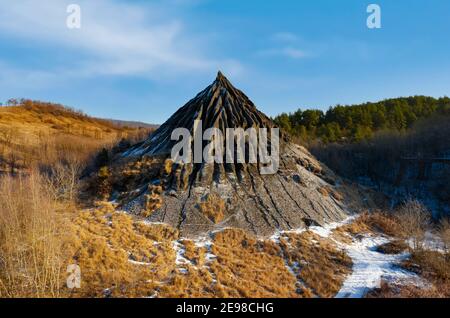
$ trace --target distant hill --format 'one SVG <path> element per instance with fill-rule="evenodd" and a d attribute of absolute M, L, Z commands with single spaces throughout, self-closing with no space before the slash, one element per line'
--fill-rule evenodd
<path fill-rule="evenodd" d="M 160 125 L 155 124 L 151 124 L 137 121 L 128 121 L 120 120 L 110 119 L 108 120 L 120 127 L 140 128 L 156 129 L 159 128 Z"/>
<path fill-rule="evenodd" d="M 36 162 L 51 164 L 63 157 L 62 153 L 71 153 L 73 157 L 83 160 L 88 156 L 93 154 L 98 149 L 112 145 L 122 138 L 130 139 L 132 142 L 143 138 L 149 134 L 152 129 L 150 124 L 123 124 L 119 121 L 113 121 L 91 117 L 80 111 L 59 104 L 21 99 L 11 101 L 9 106 L 0 107 L 0 171 L 11 170 L 28 167 Z"/>

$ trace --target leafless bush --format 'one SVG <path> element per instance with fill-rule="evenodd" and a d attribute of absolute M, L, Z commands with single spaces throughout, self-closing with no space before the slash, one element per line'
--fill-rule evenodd
<path fill-rule="evenodd" d="M 67 202 L 75 202 L 79 189 L 80 185 L 79 180 L 80 175 L 83 166 L 81 162 L 75 158 L 68 159 L 64 162 L 60 161 L 56 163 L 50 168 L 51 172 L 50 176 L 48 179 L 48 183 L 56 199 L 60 201 Z"/>
<path fill-rule="evenodd" d="M 408 200 L 397 212 L 397 217 L 399 221 L 401 227 L 407 239 L 411 239 L 412 243 L 413 250 L 420 250 L 422 249 L 426 231 L 429 227 L 431 215 L 427 208 L 417 200 Z"/>

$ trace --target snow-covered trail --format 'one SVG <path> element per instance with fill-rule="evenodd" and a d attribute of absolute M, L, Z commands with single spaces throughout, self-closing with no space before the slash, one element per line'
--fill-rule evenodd
<path fill-rule="evenodd" d="M 365 237 L 345 247 L 346 251 L 353 261 L 353 273 L 345 280 L 341 289 L 336 296 L 338 298 L 359 298 L 364 297 L 369 290 L 379 287 L 382 279 L 392 283 L 399 282 L 412 281 L 416 283 L 420 283 L 420 279 L 416 274 L 402 269 L 395 264 L 397 264 L 408 257 L 407 253 L 392 255 L 380 253 L 376 251 L 376 247 L 390 241 L 382 237 Z"/>
<path fill-rule="evenodd" d="M 352 260 L 353 264 L 352 273 L 345 280 L 340 290 L 335 298 L 362 298 L 370 290 L 379 287 L 382 279 L 392 283 L 399 283 L 412 282 L 418 285 L 423 285 L 422 280 L 415 274 L 400 268 L 397 264 L 404 260 L 408 257 L 408 253 L 397 254 L 395 255 L 384 254 L 376 251 L 377 247 L 390 241 L 389 239 L 381 236 L 371 237 L 373 236 L 364 236 L 360 239 L 354 239 L 353 244 L 346 244 L 336 240 L 331 237 L 332 231 L 337 228 L 353 222 L 356 217 L 350 217 L 341 222 L 331 223 L 324 226 L 318 226 L 310 227 L 309 230 L 322 237 L 330 239 L 335 242 L 338 247 L 343 249 Z"/>

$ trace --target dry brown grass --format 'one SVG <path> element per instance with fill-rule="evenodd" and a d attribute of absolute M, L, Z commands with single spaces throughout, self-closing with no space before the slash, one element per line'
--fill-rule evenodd
<path fill-rule="evenodd" d="M 26 177 L 15 177 L 5 176 L 0 178 L 0 297 L 56 297 L 61 296 L 61 286 L 64 280 L 62 275 L 65 270 L 64 266 L 67 258 L 63 245 L 70 237 L 70 231 L 68 231 L 68 219 L 71 209 L 55 200 L 55 196 L 49 189 L 47 180 L 36 172 Z"/>
<path fill-rule="evenodd" d="M 233 229 L 229 229 L 216 234 L 212 251 L 217 257 L 217 261 L 211 265 L 211 269 L 216 276 L 217 282 L 216 290 L 219 297 L 247 297 L 251 298 L 260 297 L 264 298 L 271 297 L 298 297 L 296 290 L 296 279 L 287 269 L 281 256 L 281 248 L 273 242 L 269 241 L 259 241 L 254 237 L 242 230 Z"/>
<path fill-rule="evenodd" d="M 377 288 L 367 293 L 365 297 L 368 298 L 448 298 L 439 291 L 436 287 L 432 286 L 424 288 L 412 285 L 403 285 L 393 284 L 385 281 L 381 281 L 380 288 Z"/>
<path fill-rule="evenodd" d="M 385 234 L 392 237 L 401 238 L 405 236 L 402 228 L 401 228 L 397 219 L 394 215 L 381 212 L 382 211 L 375 211 L 373 212 L 365 212 L 360 215 L 351 223 L 338 228 L 333 231 L 333 235 L 347 243 L 351 243 L 351 236 L 355 236 L 363 234 L 371 234 L 376 233 L 381 234 Z"/>
<path fill-rule="evenodd" d="M 425 286 L 416 286 L 412 284 L 407 285 L 403 284 L 395 284 L 386 282 L 382 282 L 381 287 L 370 292 L 366 297 L 375 298 L 446 298 L 450 297 L 450 258 L 448 254 L 435 251 L 414 250 L 410 258 L 404 261 L 401 266 L 408 270 L 416 273 L 426 280 L 430 284 Z"/>
<path fill-rule="evenodd" d="M 309 297 L 315 296 L 330 297 L 336 293 L 351 264 L 348 258 L 330 242 L 308 232 L 300 235 L 294 234 L 287 234 L 282 237 L 279 244 L 269 240 L 260 240 L 242 230 L 228 229 L 215 234 L 210 251 L 204 246 L 197 246 L 193 240 L 180 240 L 178 231 L 167 225 L 159 224 L 146 224 L 124 213 L 117 212 L 113 204 L 106 202 L 97 202 L 96 207 L 79 213 L 75 216 L 70 225 L 59 228 L 66 233 L 71 233 L 67 240 L 50 241 L 57 245 L 48 245 L 47 253 L 62 253 L 58 266 L 64 270 L 68 264 L 77 264 L 81 269 L 81 289 L 70 290 L 65 285 L 65 272 L 60 270 L 52 296 L 77 297 L 145 297 L 149 296 L 170 297 Z M 174 240 L 181 243 L 184 248 L 183 257 L 189 261 L 183 265 L 184 271 L 175 262 Z M 36 292 L 32 291 L 28 294 L 21 290 L 9 296 L 36 296 Z M 300 265 L 297 277 L 289 271 L 288 266 L 293 267 L 296 263 Z M 213 253 L 217 258 L 206 260 L 206 253 Z M 44 254 L 40 250 L 36 258 L 42 258 Z"/>
<path fill-rule="evenodd" d="M 317 188 L 317 191 L 324 196 L 327 197 L 330 195 L 329 188 L 327 187 L 321 187 Z"/>
<path fill-rule="evenodd" d="M 444 288 L 445 292 L 450 296 L 450 255 L 436 251 L 422 250 L 417 250 L 412 252 L 410 259 L 406 260 L 402 265 L 406 268 L 419 274 L 434 283 L 434 285 L 440 288 Z"/>
<path fill-rule="evenodd" d="M 403 240 L 394 240 L 394 241 L 383 244 L 377 247 L 377 251 L 381 253 L 388 254 L 399 254 L 403 252 L 409 248 L 409 244 L 408 246 Z"/>
<path fill-rule="evenodd" d="M 103 297 L 106 288 L 110 297 L 138 297 L 151 296 L 156 290 L 160 282 L 165 281 L 175 269 L 174 260 L 175 256 L 170 239 L 177 235 L 175 231 L 169 230 L 165 225 L 147 225 L 134 221 L 132 217 L 123 213 L 115 212 L 112 206 L 106 205 L 91 211 L 82 212 L 76 219 L 73 225 L 77 240 L 71 241 L 67 248 L 73 255 L 71 262 L 75 262 L 80 266 L 82 273 L 82 284 L 81 289 L 73 291 L 73 296 L 80 297 Z"/>
<path fill-rule="evenodd" d="M 205 264 L 206 248 L 204 247 L 198 247 L 193 241 L 189 240 L 183 240 L 182 243 L 184 245 L 185 249 L 184 257 L 191 261 L 195 266 L 202 266 Z"/>
<path fill-rule="evenodd" d="M 327 197 L 331 196 L 332 197 L 336 200 L 339 201 L 343 201 L 344 198 L 342 194 L 331 187 L 329 186 L 323 186 L 318 188 L 317 187 L 317 191 L 323 195 L 323 196 Z"/>
<path fill-rule="evenodd" d="M 145 208 L 146 209 L 141 212 L 141 216 L 145 217 L 149 217 L 152 213 L 160 208 L 161 208 L 163 201 L 161 194 L 162 195 L 163 190 L 162 186 L 158 186 L 150 185 L 148 189 L 148 194 L 145 195 Z"/>
<path fill-rule="evenodd" d="M 0 107 L 0 171 L 6 171 L 17 172 L 37 166 L 47 168 L 62 160 L 75 159 L 79 162 L 84 162 L 89 159 L 102 148 L 110 148 L 122 138 L 128 138 L 134 140 L 136 136 L 140 137 L 149 133 L 149 130 L 123 127 L 118 126 L 109 121 L 90 117 L 79 112 L 54 104 L 30 101 L 22 101 L 23 105 L 11 107 Z"/>
<path fill-rule="evenodd" d="M 352 264 L 351 259 L 330 240 L 324 239 L 313 233 L 308 231 L 300 234 L 286 234 L 280 240 L 282 248 L 290 266 L 298 265 L 300 269 L 298 275 L 298 279 L 302 281 L 304 285 L 302 291 L 305 296 L 333 297 L 339 290 L 346 276 L 351 272 Z"/>
<path fill-rule="evenodd" d="M 216 224 L 220 223 L 223 220 L 225 212 L 225 202 L 218 194 L 214 193 L 210 193 L 204 198 L 202 202 L 199 203 L 199 207 L 200 211 L 212 221 Z"/>

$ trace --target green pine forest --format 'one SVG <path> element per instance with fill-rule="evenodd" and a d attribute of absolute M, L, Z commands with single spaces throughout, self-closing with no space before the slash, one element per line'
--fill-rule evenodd
<path fill-rule="evenodd" d="M 450 114 L 450 97 L 435 98 L 424 96 L 413 96 L 389 99 L 378 102 L 370 102 L 362 104 L 344 106 L 338 105 L 330 108 L 325 112 L 316 109 L 298 110 L 292 113 L 282 113 L 274 118 L 275 123 L 293 137 L 305 143 L 319 140 L 325 143 L 340 143 L 357 142 L 369 139 L 378 131 L 404 131 L 410 128 L 418 121 L 439 114 Z"/>

